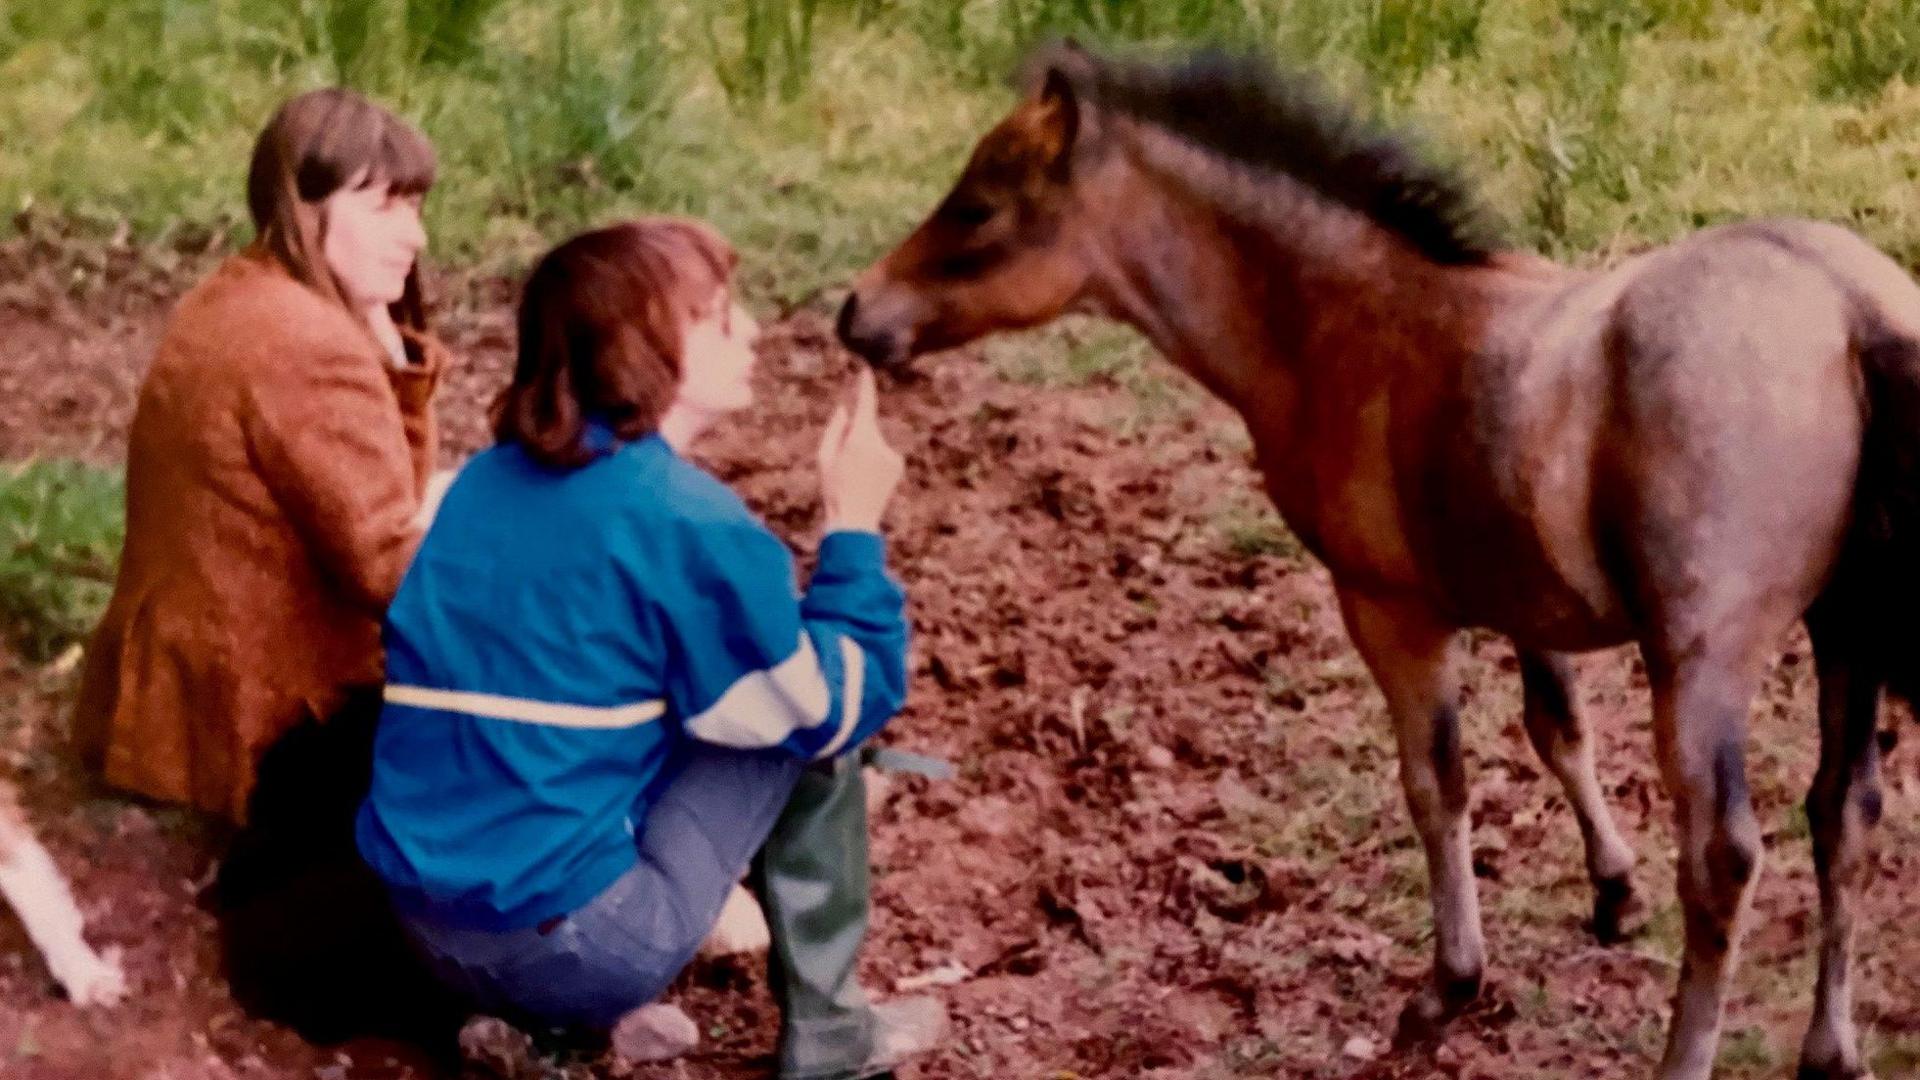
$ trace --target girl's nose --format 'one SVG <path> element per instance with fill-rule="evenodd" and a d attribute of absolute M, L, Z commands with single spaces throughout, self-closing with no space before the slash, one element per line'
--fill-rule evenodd
<path fill-rule="evenodd" d="M 423 249 L 426 245 L 427 239 L 420 212 L 416 209 L 405 215 L 405 222 L 402 229 L 402 237 L 405 244 L 416 253 Z"/>

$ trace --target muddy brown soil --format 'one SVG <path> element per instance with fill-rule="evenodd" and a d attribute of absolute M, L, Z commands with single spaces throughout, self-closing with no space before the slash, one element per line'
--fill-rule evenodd
<path fill-rule="evenodd" d="M 1428 942 L 1423 863 L 1401 804 L 1384 707 L 1342 634 L 1325 574 L 1267 528 L 1237 419 L 1188 387 L 1180 409 L 1148 411 L 1113 383 L 1047 387 L 1004 381 L 974 353 L 928 363 L 921 378 L 885 389 L 884 421 L 911 464 L 888 529 L 914 625 L 912 701 L 884 741 L 956 762 L 956 779 L 895 778 L 874 817 L 876 912 L 864 972 L 876 990 L 931 985 L 956 1019 L 951 1041 L 910 1075 L 926 1078 L 1339 1077 L 1638 1077 L 1651 1072 L 1679 949 L 1667 805 L 1652 768 L 1644 679 L 1628 652 L 1586 659 L 1581 697 L 1593 718 L 1604 785 L 1642 859 L 1634 876 L 1646 905 L 1633 940 L 1603 949 L 1581 927 L 1590 899 L 1566 802 L 1525 743 L 1513 657 L 1501 640 L 1476 636 L 1465 736 L 1475 786 L 1475 845 L 1492 963 L 1485 998 L 1438 1047 L 1393 1052 L 1386 1044 L 1399 1003 L 1424 973 Z M 138 992 L 119 1010 L 81 1013 L 58 998 L 12 915 L 0 912 L 0 1076 L 20 1080 L 424 1077 L 442 1075 L 417 1049 L 374 1041 L 319 1048 L 239 1012 L 223 987 L 210 919 L 193 903 L 218 843 L 204 822 L 98 791 L 77 773 L 63 744 L 71 673 L 0 655 L 0 753 L 89 915 L 94 940 L 123 947 Z M 53 454 L 117 463 L 139 378 L 178 286 L 204 259 L 155 277 L 108 265 L 53 272 L 19 249 L 0 259 L 0 461 Z M 1752 772 L 1770 853 L 1728 1019 L 1723 1076 L 1788 1075 L 1810 1002 L 1816 905 L 1801 801 L 1814 756 L 1810 662 L 1793 640 L 1754 708 Z M 811 449 L 832 397 L 851 370 L 821 314 L 800 312 L 767 334 L 756 409 L 710 439 L 699 455 L 805 554 L 817 528 Z M 1920 1072 L 1920 749 L 1896 749 L 1859 933 L 1859 1020 L 1883 1080 Z M 707 1036 L 693 1057 L 633 1075 L 698 1080 L 766 1075 L 775 1015 L 753 962 L 701 964 L 675 993 Z M 465 283 L 441 326 L 466 361 L 441 399 L 449 464 L 485 441 L 484 404 L 505 374 L 511 341 L 505 286 Z M 553 1061 L 550 1075 L 610 1076 L 590 1062 Z"/>

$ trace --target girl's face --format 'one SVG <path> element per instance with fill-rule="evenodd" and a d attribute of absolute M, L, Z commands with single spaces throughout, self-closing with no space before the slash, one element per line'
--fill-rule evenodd
<path fill-rule="evenodd" d="M 724 290 L 708 312 L 691 323 L 684 332 L 681 381 L 677 402 L 711 415 L 737 411 L 753 403 L 751 375 L 755 359 L 753 345 L 759 335 L 759 326 L 752 316 Z"/>
<path fill-rule="evenodd" d="M 427 241 L 421 219 L 421 195 L 395 194 L 386 183 L 367 184 L 360 177 L 323 200 L 324 234 L 322 240 L 323 257 L 347 294 L 346 299 L 356 308 L 383 306 L 401 300 L 407 279 Z"/>

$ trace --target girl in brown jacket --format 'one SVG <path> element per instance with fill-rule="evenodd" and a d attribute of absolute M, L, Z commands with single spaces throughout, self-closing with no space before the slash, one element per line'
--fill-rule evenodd
<path fill-rule="evenodd" d="M 328 89 L 297 96 L 278 110 L 255 145 L 247 189 L 258 239 L 181 299 L 143 384 L 131 430 L 127 471 L 127 533 L 115 594 L 90 648 L 74 727 L 82 755 L 115 787 L 244 821 L 261 755 L 290 728 L 333 716 L 356 689 L 382 680 L 379 622 L 419 541 L 418 515 L 436 451 L 431 396 L 443 366 L 443 351 L 426 335 L 416 259 L 425 242 L 419 205 L 436 172 L 433 150 L 417 129 L 348 90 Z"/>

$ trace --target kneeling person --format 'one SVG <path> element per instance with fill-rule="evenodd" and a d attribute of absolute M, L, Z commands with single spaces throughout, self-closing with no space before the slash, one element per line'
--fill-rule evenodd
<path fill-rule="evenodd" d="M 357 841 L 437 974 L 484 1011 L 540 1027 L 609 1030 L 662 993 L 693 956 L 751 861 L 771 931 L 770 980 L 782 1010 L 781 1075 L 792 1078 L 873 1077 L 933 1042 L 944 1018 L 931 1000 L 868 1005 L 853 971 L 868 912 L 867 830 L 860 768 L 848 755 L 899 710 L 906 692 L 904 595 L 887 572 L 879 521 L 903 467 L 876 427 L 873 377 L 863 371 L 855 406 L 830 422 L 819 452 L 827 526 L 809 589 L 797 595 L 790 553 L 728 487 L 680 455 L 714 419 L 750 404 L 755 323 L 729 294 L 735 254 L 714 232 L 692 221 L 649 218 L 584 234 L 555 249 L 534 269 L 520 301 L 518 366 L 496 409 L 497 445 L 473 458 L 454 480 L 386 619 L 388 679 Z"/>

